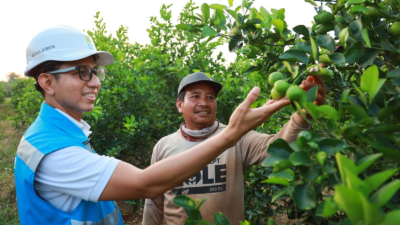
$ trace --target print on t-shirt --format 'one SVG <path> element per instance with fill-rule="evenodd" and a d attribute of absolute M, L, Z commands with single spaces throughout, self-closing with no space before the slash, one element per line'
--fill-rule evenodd
<path fill-rule="evenodd" d="M 176 195 L 202 194 L 218 192 L 222 192 L 226 190 L 226 180 L 227 170 L 226 164 L 220 164 L 220 158 L 217 158 L 209 164 L 201 171 L 194 176 L 190 178 L 182 184 L 178 186 L 171 191 Z"/>

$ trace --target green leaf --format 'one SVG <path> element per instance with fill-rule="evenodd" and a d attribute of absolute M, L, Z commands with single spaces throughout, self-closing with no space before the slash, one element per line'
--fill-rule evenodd
<path fill-rule="evenodd" d="M 289 159 L 285 159 L 281 161 L 274 166 L 273 172 L 277 172 L 285 170 L 289 168 L 293 167 L 293 166 L 290 161 Z"/>
<path fill-rule="evenodd" d="M 342 180 L 342 183 L 347 186 L 348 186 L 349 181 L 348 180 L 349 175 L 347 174 L 351 173 L 355 174 L 357 173 L 357 169 L 354 163 L 349 159 L 339 153 L 336 153 L 336 159 L 341 176 Z"/>
<path fill-rule="evenodd" d="M 346 89 L 342 92 L 341 97 L 340 103 L 341 102 L 342 103 L 346 102 L 348 96 L 351 90 L 352 89 Z"/>
<path fill-rule="evenodd" d="M 381 143 L 377 142 L 373 142 L 372 145 L 372 147 L 381 152 L 386 156 L 391 157 L 393 159 L 400 160 L 400 152 L 399 150 L 388 147 L 385 145 Z M 381 132 L 376 132 L 379 133 Z"/>
<path fill-rule="evenodd" d="M 185 225 L 197 225 L 198 224 L 197 221 L 196 222 L 193 218 L 189 217 L 185 222 Z M 190 214 L 190 213 L 191 212 L 187 213 Z"/>
<path fill-rule="evenodd" d="M 282 139 L 278 139 L 269 145 L 267 151 L 269 155 L 263 162 L 262 165 L 265 166 L 274 166 L 278 164 L 280 162 L 285 159 L 289 159 L 290 156 L 293 151 L 287 142 Z"/>
<path fill-rule="evenodd" d="M 347 5 L 350 5 L 357 4 L 365 2 L 365 0 L 348 0 L 347 3 Z"/>
<path fill-rule="evenodd" d="M 305 64 L 308 64 L 308 59 L 307 55 L 304 51 L 295 49 L 291 49 L 283 53 L 278 57 L 281 59 L 292 60 L 301 62 Z"/>
<path fill-rule="evenodd" d="M 395 69 L 390 71 L 387 75 L 387 78 L 400 78 L 400 67 L 399 67 Z"/>
<path fill-rule="evenodd" d="M 350 10 L 353 12 L 362 12 L 369 13 L 370 11 L 370 9 L 362 5 L 354 5 L 356 6 L 352 6 Z"/>
<path fill-rule="evenodd" d="M 269 183 L 282 185 L 286 186 L 290 186 L 289 182 L 286 179 L 274 177 L 272 178 L 270 178 L 263 181 L 260 183 Z"/>
<path fill-rule="evenodd" d="M 393 169 L 389 169 L 375 174 L 369 177 L 364 181 L 368 186 L 370 190 L 370 194 L 371 193 L 379 187 L 389 179 L 400 170 L 399 168 L 395 168 Z"/>
<path fill-rule="evenodd" d="M 309 157 L 307 153 L 303 151 L 299 151 L 301 152 L 296 152 L 292 153 L 289 159 L 294 166 L 305 165 L 312 165 L 313 163 L 313 162 Z"/>
<path fill-rule="evenodd" d="M 279 190 L 274 192 L 272 195 L 271 202 L 275 202 L 278 198 L 287 193 L 287 188 L 282 188 L 284 189 L 279 189 Z"/>
<path fill-rule="evenodd" d="M 318 86 L 315 86 L 311 88 L 306 92 L 307 100 L 307 102 L 309 102 L 313 103 L 315 100 L 317 96 L 318 92 Z"/>
<path fill-rule="evenodd" d="M 363 42 L 365 41 L 362 35 L 362 31 L 363 27 L 362 28 L 362 23 L 361 19 L 357 19 L 357 20 L 352 21 L 349 26 L 349 30 L 353 37 L 359 41 Z"/>
<path fill-rule="evenodd" d="M 203 219 L 199 210 L 200 209 L 195 208 L 197 209 L 190 210 L 190 217 L 196 221 L 198 220 L 202 220 Z"/>
<path fill-rule="evenodd" d="M 311 182 L 307 182 L 307 183 L 301 185 L 297 185 L 294 189 L 293 196 L 293 200 L 299 209 L 308 210 L 315 208 L 317 203 L 316 199 L 316 195 L 314 187 Z"/>
<path fill-rule="evenodd" d="M 330 59 L 331 60 L 336 64 L 342 66 L 344 66 L 346 62 L 346 60 L 343 54 L 341 53 L 331 53 L 333 54 L 329 54 L 328 56 Z"/>
<path fill-rule="evenodd" d="M 359 66 L 363 67 L 363 68 L 368 66 L 372 64 L 381 51 L 380 49 L 371 49 L 369 48 L 364 51 L 364 55 L 358 60 Z"/>
<path fill-rule="evenodd" d="M 214 219 L 215 225 L 230 225 L 230 221 L 228 219 L 223 213 L 219 212 L 214 214 Z"/>
<path fill-rule="evenodd" d="M 398 223 L 400 220 L 400 209 L 399 209 L 388 212 L 386 215 L 385 215 L 382 221 L 377 225 L 398 225 Z"/>
<path fill-rule="evenodd" d="M 204 26 L 202 32 L 202 36 L 205 37 L 210 36 L 214 36 L 218 34 L 218 32 L 213 29 L 209 26 Z"/>
<path fill-rule="evenodd" d="M 361 77 L 360 83 L 360 87 L 362 91 L 367 92 L 370 96 L 370 102 L 372 102 L 371 97 L 378 85 L 379 74 L 379 70 L 377 66 L 375 65 L 373 65 L 364 71 Z"/>
<path fill-rule="evenodd" d="M 308 113 L 314 118 L 319 118 L 319 115 L 318 106 L 313 103 L 309 102 L 308 102 L 304 104 L 307 114 Z"/>
<path fill-rule="evenodd" d="M 363 52 L 360 48 L 360 44 L 354 44 L 352 48 L 345 53 L 345 56 L 347 63 L 351 64 L 356 63 L 364 54 L 364 50 Z"/>
<path fill-rule="evenodd" d="M 177 195 L 173 200 L 174 204 L 175 204 L 180 207 L 184 208 L 187 213 L 189 214 L 190 212 L 190 210 L 197 210 L 195 202 L 190 198 L 186 196 L 182 195 Z"/>
<path fill-rule="evenodd" d="M 292 70 L 291 65 L 286 61 L 281 62 L 284 64 L 290 73 L 292 73 Z"/>
<path fill-rule="evenodd" d="M 400 85 L 400 78 L 395 79 L 392 83 L 394 85 L 398 85 L 396 86 Z"/>
<path fill-rule="evenodd" d="M 318 50 L 314 40 L 310 35 L 310 39 L 312 50 L 313 55 L 312 53 L 312 55 L 314 59 L 317 59 Z"/>
<path fill-rule="evenodd" d="M 369 116 L 368 114 L 363 107 L 352 105 L 342 105 L 341 108 L 342 108 L 350 113 L 354 116 L 360 119 L 367 118 Z"/>
<path fill-rule="evenodd" d="M 358 161 L 357 160 L 356 166 L 357 164 L 357 174 L 359 174 L 363 172 L 365 170 L 371 165 L 380 157 L 382 156 L 382 153 L 378 153 L 376 154 L 368 155 Z"/>
<path fill-rule="evenodd" d="M 368 35 L 368 31 L 366 29 L 362 29 L 362 36 L 365 41 L 366 45 L 370 48 L 371 48 L 370 40 Z"/>
<path fill-rule="evenodd" d="M 199 220 L 195 222 L 198 222 L 195 224 L 197 225 L 197 223 L 203 225 L 214 225 L 210 222 L 202 220 Z"/>
<path fill-rule="evenodd" d="M 347 188 L 346 186 L 342 185 L 336 185 L 335 188 L 335 192 L 334 201 L 338 204 L 339 208 L 340 209 L 344 211 L 349 219 L 351 220 L 352 224 L 357 224 L 358 221 L 362 221 L 364 217 L 364 215 L 362 207 L 360 207 L 362 204 L 360 194 L 357 190 Z"/>
<path fill-rule="evenodd" d="M 236 20 L 238 27 L 240 25 L 240 21 L 238 16 L 236 12 L 232 10 L 227 9 L 226 11 Z"/>
<path fill-rule="evenodd" d="M 303 25 L 299 25 L 293 28 L 293 29 L 296 33 L 301 34 L 305 36 L 309 36 L 309 32 L 308 28 Z"/>
<path fill-rule="evenodd" d="M 328 198 L 324 200 L 324 205 L 323 203 L 324 208 L 323 209 L 322 216 L 325 218 L 330 217 L 336 214 L 338 210 L 338 205 L 330 198 Z"/>
<path fill-rule="evenodd" d="M 180 24 L 176 25 L 176 28 L 184 30 L 189 30 L 193 27 L 191 25 L 185 24 Z"/>
<path fill-rule="evenodd" d="M 342 29 L 339 34 L 339 39 L 341 44 L 346 48 L 346 43 L 349 36 L 349 34 L 348 27 L 347 27 L 343 29 Z"/>
<path fill-rule="evenodd" d="M 208 4 L 207 3 L 203 3 L 201 7 L 201 9 L 203 17 L 204 22 L 208 23 L 207 22 L 210 16 L 210 9 Z"/>
<path fill-rule="evenodd" d="M 282 33 L 282 32 L 284 28 L 284 22 L 282 20 L 278 19 L 274 19 L 273 21 L 272 19 L 272 23 L 279 32 Z"/>
<path fill-rule="evenodd" d="M 372 101 L 375 97 L 376 95 L 384 84 L 385 84 L 386 80 L 387 79 L 379 79 L 378 83 L 375 89 L 370 96 L 370 103 L 372 103 Z"/>
<path fill-rule="evenodd" d="M 319 113 L 319 116 L 326 119 L 331 120 L 335 120 L 335 122 L 338 118 L 338 113 L 335 108 L 331 107 L 333 106 L 326 105 L 322 105 L 317 108 L 317 109 Z"/>
<path fill-rule="evenodd" d="M 397 180 L 389 183 L 382 187 L 376 192 L 372 195 L 371 199 L 370 199 L 372 203 L 377 204 L 378 207 L 381 207 L 385 205 L 400 188 L 400 181 L 398 181 Z"/>
<path fill-rule="evenodd" d="M 219 4 L 213 4 L 209 5 L 210 8 L 218 10 L 223 10 L 229 8 L 227 6 Z"/>
<path fill-rule="evenodd" d="M 289 181 L 293 181 L 294 177 L 294 175 L 293 170 L 292 173 L 288 172 L 289 170 L 291 171 L 290 169 L 287 169 L 279 172 L 272 173 L 267 177 L 270 178 L 280 178 L 285 179 Z"/>
<path fill-rule="evenodd" d="M 319 47 L 320 46 L 327 48 L 329 51 L 334 52 L 335 48 L 335 43 L 331 36 L 329 35 L 318 35 L 316 39 L 316 43 Z"/>
<path fill-rule="evenodd" d="M 368 133 L 391 133 L 400 131 L 400 125 L 386 124 L 381 124 L 368 131 Z"/>
<path fill-rule="evenodd" d="M 229 1 L 229 5 L 232 6 L 233 6 L 233 0 L 227 0 Z"/>
<path fill-rule="evenodd" d="M 316 7 L 318 7 L 318 6 L 314 1 L 310 0 L 305 0 L 305 2 L 307 2 L 311 4 Z"/>
<path fill-rule="evenodd" d="M 348 147 L 348 145 L 344 142 L 340 140 L 336 139 L 332 139 L 326 138 L 318 142 L 318 143 L 320 150 L 325 152 L 328 158 L 337 152 L 342 151 Z"/>

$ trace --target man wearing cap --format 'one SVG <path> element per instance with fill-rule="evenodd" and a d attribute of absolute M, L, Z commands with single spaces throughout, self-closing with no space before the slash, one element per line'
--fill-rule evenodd
<path fill-rule="evenodd" d="M 289 142 L 295 141 L 299 131 L 308 130 L 310 126 L 300 115 L 294 114 L 281 130 L 275 135 L 263 134 L 251 131 L 244 135 L 237 143 L 218 156 L 201 171 L 189 179 L 173 188 L 154 200 L 146 199 L 143 220 L 143 225 L 155 225 L 162 224 L 163 216 L 168 224 L 184 224 L 187 218 L 186 211 L 174 204 L 173 200 L 176 195 L 186 195 L 194 200 L 208 199 L 201 207 L 202 218 L 206 221 L 213 221 L 213 215 L 218 212 L 222 212 L 229 219 L 232 224 L 237 224 L 244 219 L 244 197 L 243 172 L 248 166 L 261 164 L 268 155 L 266 150 L 268 145 L 278 138 L 282 138 Z M 226 125 L 222 124 L 215 118 L 217 106 L 216 97 L 222 88 L 221 84 L 210 79 L 206 74 L 197 72 L 182 79 L 178 91 L 178 97 L 176 104 L 178 111 L 182 113 L 185 121 L 176 132 L 161 139 L 153 149 L 151 163 L 157 163 L 186 151 L 191 148 L 204 143 L 204 141 L 216 136 L 226 129 Z M 319 90 L 316 104 L 323 104 L 325 100 L 325 85 L 319 76 L 309 76 L 301 85 L 302 89 L 307 90 L 314 86 L 318 86 Z M 278 103 L 270 100 L 266 105 Z M 288 104 L 287 98 L 278 101 L 284 101 Z M 286 106 L 282 103 L 281 107 Z M 204 147 L 201 151 L 208 148 Z"/>
<path fill-rule="evenodd" d="M 123 224 L 122 217 L 114 200 L 128 200 L 144 198 L 154 198 L 176 186 L 194 175 L 224 151 L 235 144 L 245 133 L 263 123 L 277 110 L 288 103 L 284 101 L 254 109 L 249 108 L 257 98 L 260 89 L 254 88 L 243 103 L 239 105 L 231 117 L 231 121 L 224 131 L 187 151 L 141 170 L 129 164 L 110 157 L 97 155 L 92 148 L 90 140 L 90 126 L 82 120 L 83 113 L 93 110 L 96 98 L 106 74 L 105 69 L 101 67 L 112 63 L 113 59 L 112 55 L 106 52 L 97 51 L 91 38 L 86 34 L 73 28 L 64 26 L 57 26 L 42 31 L 33 38 L 27 49 L 27 66 L 25 74 L 36 79 L 35 88 L 42 93 L 44 100 L 39 115 L 22 137 L 15 158 L 15 179 L 20 224 L 66 224 L 70 225 L 97 224 Z"/>

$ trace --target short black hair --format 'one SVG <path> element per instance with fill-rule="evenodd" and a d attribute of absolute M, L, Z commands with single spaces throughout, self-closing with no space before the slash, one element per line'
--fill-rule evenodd
<path fill-rule="evenodd" d="M 38 77 L 39 79 L 40 74 L 58 70 L 61 66 L 63 62 L 59 61 L 47 61 L 37 66 L 36 72 L 37 70 L 37 74 L 35 77 L 36 82 L 35 86 L 36 90 L 40 92 L 44 98 L 44 91 L 38 82 Z M 55 74 L 52 74 L 55 78 L 57 82 L 59 79 L 59 73 Z"/>
<path fill-rule="evenodd" d="M 180 92 L 178 96 L 178 100 L 181 100 L 179 101 L 184 102 L 185 91 L 184 90 Z"/>

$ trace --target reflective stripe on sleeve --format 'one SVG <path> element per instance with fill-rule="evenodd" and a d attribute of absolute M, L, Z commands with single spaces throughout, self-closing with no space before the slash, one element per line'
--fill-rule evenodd
<path fill-rule="evenodd" d="M 106 217 L 98 222 L 86 221 L 80 221 L 72 220 L 71 218 L 71 225 L 115 225 L 120 223 L 119 212 L 118 206 L 117 206 L 115 202 L 114 201 L 115 209 L 110 214 L 106 215 Z"/>
<path fill-rule="evenodd" d="M 21 141 L 18 147 L 17 154 L 18 157 L 23 160 L 30 169 L 35 172 L 37 167 L 44 155 L 44 154 L 37 149 L 32 145 L 23 137 L 22 137 Z"/>

